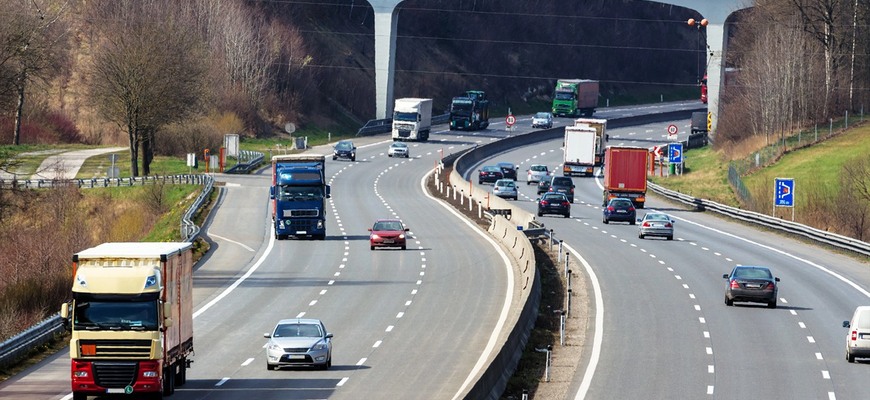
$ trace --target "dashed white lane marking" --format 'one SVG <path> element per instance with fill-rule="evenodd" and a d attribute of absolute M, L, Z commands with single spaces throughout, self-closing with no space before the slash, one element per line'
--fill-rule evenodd
<path fill-rule="evenodd" d="M 807 339 L 809 343 L 815 343 L 815 340 L 813 336 L 807 336 Z"/>
<path fill-rule="evenodd" d="M 715 373 L 715 369 L 714 365 L 708 365 L 708 373 L 712 374 Z"/>
<path fill-rule="evenodd" d="M 404 316 L 404 312 L 399 312 L 396 317 L 398 319 L 402 318 Z"/>
<path fill-rule="evenodd" d="M 388 326 L 385 330 L 385 332 L 390 332 L 395 328 L 393 327 L 395 326 L 392 325 Z"/>
<path fill-rule="evenodd" d="M 379 340 L 375 342 L 372 347 L 374 348 L 378 348 L 382 343 L 382 342 L 383 341 Z"/>
<path fill-rule="evenodd" d="M 344 377 L 335 385 L 338 387 L 343 386 L 349 379 L 349 377 Z"/>
<path fill-rule="evenodd" d="M 241 364 L 241 366 L 246 366 L 251 364 L 255 359 L 253 358 L 248 358 L 246 361 Z"/>
<path fill-rule="evenodd" d="M 707 393 L 708 395 L 712 395 L 714 392 L 714 386 L 710 385 L 708 385 L 707 388 Z"/>
<path fill-rule="evenodd" d="M 828 380 L 832 379 L 830 377 L 829 371 L 823 369 L 822 374 L 823 379 Z"/>
<path fill-rule="evenodd" d="M 367 360 L 367 358 L 362 358 L 354 365 L 359 366 L 360 366 L 364 364 Z"/>

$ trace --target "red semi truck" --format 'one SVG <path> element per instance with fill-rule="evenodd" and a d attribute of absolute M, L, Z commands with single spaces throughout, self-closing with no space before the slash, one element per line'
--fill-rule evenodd
<path fill-rule="evenodd" d="M 637 208 L 644 208 L 647 185 L 646 174 L 648 158 L 648 150 L 644 148 L 624 146 L 608 146 L 605 150 L 603 205 L 606 206 L 609 201 L 614 198 L 630 198 Z"/>

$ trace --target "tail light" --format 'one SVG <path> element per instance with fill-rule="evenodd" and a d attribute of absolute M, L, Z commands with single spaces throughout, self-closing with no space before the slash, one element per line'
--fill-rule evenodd
<path fill-rule="evenodd" d="M 553 187 L 549 187 L 548 191 L 550 192 L 554 192 L 554 188 Z"/>
<path fill-rule="evenodd" d="M 649 222 L 643 222 L 642 226 L 645 227 L 649 227 L 651 226 Z"/>
<path fill-rule="evenodd" d="M 544 200 L 543 200 L 540 202 L 541 206 L 547 206 L 549 204 L 548 201 Z"/>
<path fill-rule="evenodd" d="M 608 205 L 607 210 L 611 212 L 615 211 L 615 210 L 613 206 L 609 206 Z"/>
<path fill-rule="evenodd" d="M 562 205 L 566 207 L 569 207 L 570 206 L 570 202 L 565 201 L 561 203 L 563 204 Z"/>
<path fill-rule="evenodd" d="M 574 193 L 574 189 L 573 188 L 569 188 L 568 191 L 568 192 L 573 194 Z"/>
<path fill-rule="evenodd" d="M 769 282 L 765 288 L 765 290 L 774 290 L 775 288 L 775 287 L 774 283 L 770 282 Z"/>
<path fill-rule="evenodd" d="M 630 212 L 634 212 L 635 210 L 635 208 L 633 207 L 629 207 L 628 211 Z"/>
<path fill-rule="evenodd" d="M 853 330 L 851 333 L 851 340 L 853 341 L 857 340 L 857 330 Z"/>
<path fill-rule="evenodd" d="M 672 224 L 670 223 L 666 223 L 664 226 L 667 228 L 671 228 L 672 226 Z"/>
<path fill-rule="evenodd" d="M 739 282 L 738 284 L 737 280 L 732 279 L 730 282 L 730 288 L 735 289 L 739 289 L 740 287 Z"/>

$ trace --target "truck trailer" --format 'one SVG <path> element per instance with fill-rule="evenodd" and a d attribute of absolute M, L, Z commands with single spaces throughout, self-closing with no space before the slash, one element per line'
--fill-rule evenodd
<path fill-rule="evenodd" d="M 555 85 L 552 107 L 552 112 L 555 116 L 586 117 L 592 116 L 598 103 L 599 91 L 599 82 L 595 80 L 581 79 L 559 79 Z"/>
<path fill-rule="evenodd" d="M 587 176 L 592 176 L 594 172 L 596 152 L 597 150 L 597 133 L 594 128 L 579 126 L 570 126 L 565 128 L 563 156 L 563 176 L 570 176 L 582 175 Z"/>
<path fill-rule="evenodd" d="M 90 396 L 118 394 L 125 395 L 143 394 L 156 398 L 172 394 L 177 386 L 185 384 L 193 348 L 193 263 L 191 243 L 105 243 L 72 255 L 72 301 L 61 306 L 61 315 L 70 331 L 71 384 L 74 400 L 83 400 Z"/>
<path fill-rule="evenodd" d="M 326 200 L 331 197 L 330 186 L 326 184 L 325 169 L 325 155 L 312 155 L 297 154 L 272 156 L 272 185 L 270 189 L 270 199 L 272 203 L 272 216 L 275 238 L 279 240 L 292 236 L 297 237 L 310 237 L 320 240 L 324 240 L 326 236 L 325 216 Z"/>
<path fill-rule="evenodd" d="M 638 209 L 644 208 L 647 185 L 646 173 L 648 158 L 648 150 L 644 148 L 625 146 L 608 146 L 605 150 L 605 157 L 603 203 L 603 207 L 612 199 L 617 197 L 630 199 Z"/>
<path fill-rule="evenodd" d="M 468 90 L 463 95 L 452 98 L 449 116 L 449 130 L 473 130 L 486 129 L 489 124 L 489 102 L 486 96 L 485 92 L 477 90 Z"/>
<path fill-rule="evenodd" d="M 599 167 L 603 164 L 604 158 L 604 153 L 609 137 L 606 131 L 607 119 L 577 118 L 575 122 L 574 126 L 579 127 L 588 127 L 594 129 L 596 132 L 596 142 L 595 159 L 594 163 L 595 167 Z"/>
<path fill-rule="evenodd" d="M 395 99 L 394 113 L 392 123 L 392 132 L 391 136 L 394 141 L 405 140 L 428 141 L 431 128 L 432 99 L 412 98 Z"/>

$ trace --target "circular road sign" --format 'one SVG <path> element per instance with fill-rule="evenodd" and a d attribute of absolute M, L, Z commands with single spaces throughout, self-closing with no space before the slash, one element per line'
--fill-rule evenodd
<path fill-rule="evenodd" d="M 669 135 L 675 135 L 678 133 L 678 129 L 676 125 L 675 125 L 672 124 L 667 127 L 667 131 Z"/>
<path fill-rule="evenodd" d="M 515 124 L 516 123 L 516 119 L 514 115 L 508 115 L 506 118 L 506 124 L 509 126 L 511 126 Z"/>

